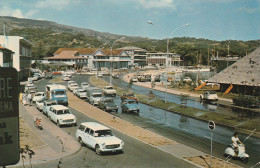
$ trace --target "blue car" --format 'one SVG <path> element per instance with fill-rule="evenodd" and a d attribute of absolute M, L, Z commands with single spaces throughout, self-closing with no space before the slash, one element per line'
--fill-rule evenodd
<path fill-rule="evenodd" d="M 139 113 L 140 109 L 139 110 L 138 102 L 136 100 L 130 99 L 126 99 L 124 100 L 123 100 L 121 104 L 122 112 L 128 112 L 126 113 L 134 112 Z"/>

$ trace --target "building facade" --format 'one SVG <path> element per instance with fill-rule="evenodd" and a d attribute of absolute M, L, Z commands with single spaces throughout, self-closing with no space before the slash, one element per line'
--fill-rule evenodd
<path fill-rule="evenodd" d="M 180 65 L 181 60 L 179 55 L 178 55 L 174 53 L 168 53 L 159 52 L 155 53 L 146 53 L 147 57 L 146 61 L 148 65 L 153 65 L 166 66 L 166 62 L 168 62 L 168 66 L 177 65 L 175 66 Z M 167 57 L 168 54 L 168 59 Z"/>
<path fill-rule="evenodd" d="M 131 58 L 131 65 L 142 66 L 148 65 L 147 64 L 146 60 L 147 54 L 146 56 L 147 50 L 133 46 L 126 46 L 128 47 L 118 48 L 121 50 L 125 51 Z"/>
<path fill-rule="evenodd" d="M 25 38 L 18 36 L 5 36 L 1 35 L 0 38 L 0 45 L 14 52 L 13 57 L 13 66 L 18 72 L 19 80 L 25 79 L 30 76 L 29 75 L 30 68 L 31 62 L 31 53 L 32 43 L 25 39 Z"/>
<path fill-rule="evenodd" d="M 53 57 L 49 57 L 46 59 L 50 62 L 61 62 L 65 63 L 69 65 L 73 65 L 75 69 L 91 69 L 95 68 L 99 69 L 104 68 L 109 68 L 111 67 L 115 69 L 121 68 L 125 68 L 129 66 L 131 62 L 131 58 L 125 51 L 116 49 L 116 50 L 105 49 L 91 48 L 60 48 L 55 52 Z"/>
<path fill-rule="evenodd" d="M 13 55 L 15 53 L 10 50 L 6 48 L 0 46 L 0 67 L 13 67 Z"/>

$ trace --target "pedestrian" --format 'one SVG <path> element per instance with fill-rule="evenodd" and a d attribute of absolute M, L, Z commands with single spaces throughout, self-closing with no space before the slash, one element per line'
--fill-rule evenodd
<path fill-rule="evenodd" d="M 21 104 L 23 104 L 22 99 L 23 101 L 23 93 L 21 91 L 19 95 L 19 100 Z"/>
<path fill-rule="evenodd" d="M 27 99 L 29 106 L 31 106 L 32 98 L 32 97 L 31 93 L 28 93 L 27 98 Z"/>
<path fill-rule="evenodd" d="M 22 99 L 22 104 L 25 105 L 27 104 L 27 97 L 26 93 L 24 93 Z"/>

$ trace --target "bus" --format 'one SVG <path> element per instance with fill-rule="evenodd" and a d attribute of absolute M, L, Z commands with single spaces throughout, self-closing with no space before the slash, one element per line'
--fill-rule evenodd
<path fill-rule="evenodd" d="M 46 96 L 47 98 L 55 101 L 59 104 L 66 105 L 67 107 L 68 103 L 68 98 L 66 90 L 66 87 L 62 85 L 53 84 L 51 85 L 46 85 Z"/>

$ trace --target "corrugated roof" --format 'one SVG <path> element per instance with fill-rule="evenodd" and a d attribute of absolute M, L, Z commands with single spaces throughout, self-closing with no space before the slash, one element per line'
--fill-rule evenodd
<path fill-rule="evenodd" d="M 208 82 L 220 83 L 221 84 L 231 84 L 239 85 L 256 86 L 260 86 L 260 47 L 254 51 L 233 64 L 214 76 L 209 79 Z"/>

